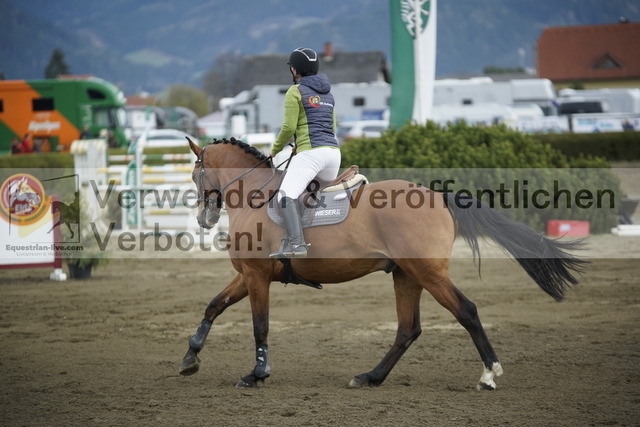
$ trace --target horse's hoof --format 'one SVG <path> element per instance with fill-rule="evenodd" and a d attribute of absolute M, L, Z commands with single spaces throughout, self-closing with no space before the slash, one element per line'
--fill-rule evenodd
<path fill-rule="evenodd" d="M 499 362 L 493 362 L 491 369 L 483 368 L 483 373 L 477 386 L 477 390 L 487 390 L 492 391 L 496 389 L 496 385 L 493 379 L 496 376 L 500 376 L 503 374 L 503 370 Z"/>
<path fill-rule="evenodd" d="M 348 387 L 355 388 L 369 387 L 372 385 L 370 381 L 369 375 L 365 373 L 366 374 L 362 374 L 356 375 L 350 382 Z"/>
<path fill-rule="evenodd" d="M 477 385 L 477 390 L 481 390 L 479 391 L 485 390 L 492 391 L 496 389 L 496 387 L 495 382 L 491 381 L 491 383 L 487 383 L 479 382 Z"/>
<path fill-rule="evenodd" d="M 241 379 L 235 384 L 236 388 L 256 388 L 258 387 L 256 382 L 254 381 L 247 381 L 243 379 Z"/>
<path fill-rule="evenodd" d="M 257 378 L 251 374 L 240 379 L 236 384 L 236 388 L 256 388 L 264 386 L 264 378 Z"/>
<path fill-rule="evenodd" d="M 196 356 L 185 356 L 184 360 L 180 367 L 179 373 L 183 376 L 189 376 L 194 374 L 198 372 L 200 364 L 200 359 Z"/>

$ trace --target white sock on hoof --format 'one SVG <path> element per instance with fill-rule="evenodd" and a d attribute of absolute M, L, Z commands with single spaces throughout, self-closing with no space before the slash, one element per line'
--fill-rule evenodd
<path fill-rule="evenodd" d="M 503 374 L 503 370 L 499 362 L 494 362 L 490 370 L 483 366 L 483 372 L 477 387 L 478 390 L 495 390 L 497 386 L 493 380 L 494 376 L 500 376 Z"/>

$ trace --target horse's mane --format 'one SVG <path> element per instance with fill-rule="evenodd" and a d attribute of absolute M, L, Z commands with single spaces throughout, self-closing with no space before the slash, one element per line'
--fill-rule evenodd
<path fill-rule="evenodd" d="M 218 144 L 230 144 L 238 147 L 248 154 L 254 156 L 257 160 L 262 161 L 266 160 L 267 156 L 260 151 L 256 148 L 242 141 L 232 137 L 233 138 L 229 139 L 229 140 L 225 138 L 220 140 L 214 139 L 209 145 Z"/>

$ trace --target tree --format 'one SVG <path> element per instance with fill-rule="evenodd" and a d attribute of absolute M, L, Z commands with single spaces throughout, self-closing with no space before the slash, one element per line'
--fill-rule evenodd
<path fill-rule="evenodd" d="M 569 87 L 572 89 L 577 90 L 583 90 L 585 89 L 585 85 L 582 82 L 578 81 L 573 81 Z"/>
<path fill-rule="evenodd" d="M 49 62 L 45 69 L 44 75 L 46 79 L 52 79 L 56 78 L 60 75 L 69 74 L 69 67 L 65 61 L 64 54 L 59 48 L 55 48 L 53 52 Z"/>
<path fill-rule="evenodd" d="M 490 65 L 483 68 L 483 75 L 498 74 L 520 74 L 525 73 L 525 69 L 521 67 L 502 67 Z"/>
<path fill-rule="evenodd" d="M 194 87 L 186 85 L 172 85 L 169 89 L 167 94 L 161 103 L 166 106 L 179 106 L 191 109 L 193 111 L 200 117 L 206 115 L 208 111 L 207 97 L 204 92 Z"/>

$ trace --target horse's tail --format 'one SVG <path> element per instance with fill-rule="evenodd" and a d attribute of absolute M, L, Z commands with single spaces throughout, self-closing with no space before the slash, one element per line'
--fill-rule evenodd
<path fill-rule="evenodd" d="M 472 250 L 474 258 L 480 259 L 478 236 L 483 235 L 492 239 L 512 255 L 534 281 L 547 293 L 557 301 L 562 300 L 564 292 L 569 286 L 578 284 L 578 280 L 574 277 L 574 273 L 582 273 L 584 266 L 589 262 L 577 258 L 566 252 L 567 250 L 580 249 L 584 247 L 584 242 L 580 240 L 568 241 L 564 242 L 547 238 L 524 224 L 512 220 L 470 196 L 463 196 L 451 193 L 445 193 L 445 202 L 456 223 L 458 232 L 465 240 Z"/>

